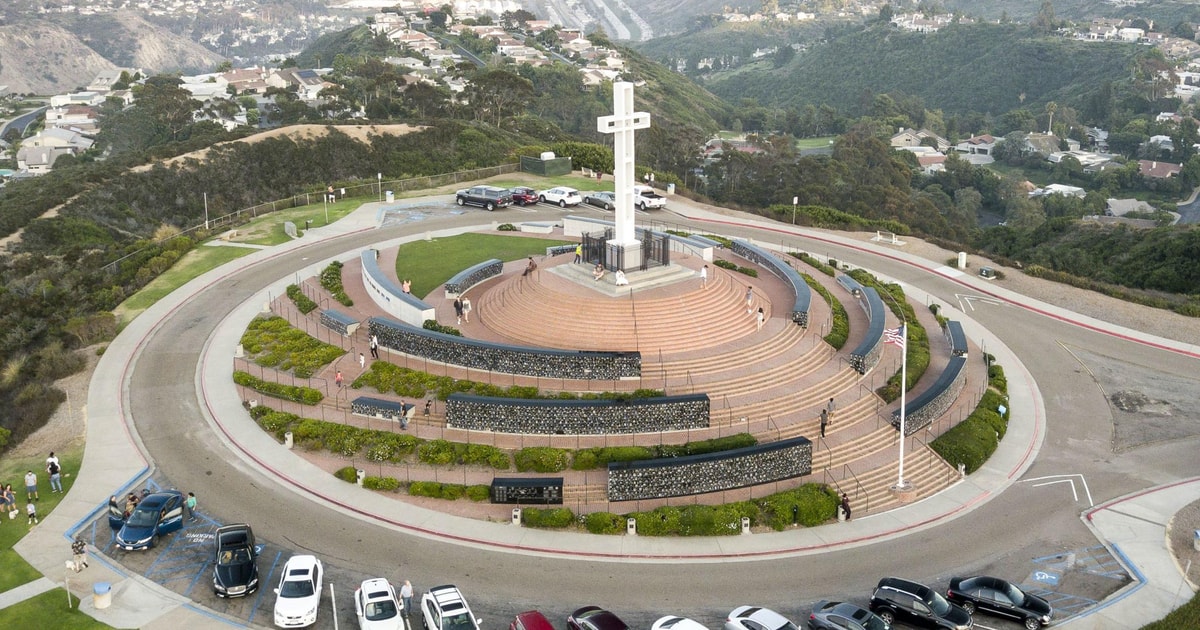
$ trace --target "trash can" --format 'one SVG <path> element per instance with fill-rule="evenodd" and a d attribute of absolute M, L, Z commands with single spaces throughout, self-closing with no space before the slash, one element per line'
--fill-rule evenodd
<path fill-rule="evenodd" d="M 393 203 L 395 199 L 393 191 L 389 190 L 385 192 L 385 198 L 387 203 Z"/>
<path fill-rule="evenodd" d="M 96 582 L 94 586 L 93 604 L 96 609 L 105 609 L 111 606 L 111 584 L 107 582 Z"/>
<path fill-rule="evenodd" d="M 666 191 L 668 195 L 672 195 L 675 194 L 675 184 L 673 183 L 668 183 L 667 186 Z"/>

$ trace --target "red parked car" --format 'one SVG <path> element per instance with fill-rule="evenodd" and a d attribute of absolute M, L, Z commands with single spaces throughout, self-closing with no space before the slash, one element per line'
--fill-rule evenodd
<path fill-rule="evenodd" d="M 518 614 L 510 624 L 509 630 L 555 630 L 553 625 L 540 611 L 527 611 Z"/>
<path fill-rule="evenodd" d="M 509 190 L 514 203 L 520 206 L 525 206 L 530 204 L 534 204 L 538 202 L 538 192 L 534 189 L 527 187 L 516 187 Z"/>

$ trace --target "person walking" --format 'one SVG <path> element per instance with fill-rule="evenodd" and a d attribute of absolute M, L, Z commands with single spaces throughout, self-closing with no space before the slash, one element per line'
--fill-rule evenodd
<path fill-rule="evenodd" d="M 745 296 L 747 313 L 748 314 L 752 313 L 753 295 L 753 287 L 748 284 Z"/>
<path fill-rule="evenodd" d="M 378 339 L 376 335 L 371 335 L 369 343 L 369 347 L 371 355 L 373 359 L 377 360 L 379 359 L 378 344 Z"/>
<path fill-rule="evenodd" d="M 820 435 L 823 439 L 826 435 L 826 428 L 827 428 L 829 419 L 827 410 L 822 409 L 820 415 Z"/>
<path fill-rule="evenodd" d="M 360 352 L 359 355 L 359 361 L 360 369 L 365 369 L 365 356 L 364 354 Z"/>
<path fill-rule="evenodd" d="M 59 460 L 51 451 L 46 461 L 46 471 L 49 475 L 52 493 L 60 493 L 63 491 L 61 481 L 61 466 Z"/>
<path fill-rule="evenodd" d="M 851 509 L 849 500 L 847 494 L 843 492 L 841 496 L 841 501 L 840 505 L 841 509 L 844 514 L 846 522 L 851 520 Z"/>
<path fill-rule="evenodd" d="M 335 375 L 335 383 L 338 388 L 341 388 L 343 385 L 343 378 L 342 371 L 338 370 Z"/>
<path fill-rule="evenodd" d="M 757 323 L 757 330 L 761 331 L 762 328 L 765 322 L 765 313 L 763 307 L 759 307 L 757 311 L 756 317 Z"/>
<path fill-rule="evenodd" d="M 836 404 L 833 398 L 831 397 L 828 402 L 826 406 L 826 410 L 827 410 L 830 417 L 832 417 L 836 409 Z"/>
<path fill-rule="evenodd" d="M 188 520 L 194 520 L 194 513 L 197 503 L 196 495 L 192 492 L 188 492 L 185 502 L 185 506 L 188 516 Z"/>
<path fill-rule="evenodd" d="M 411 294 L 411 279 L 405 279 L 402 284 L 402 292 L 405 294 Z"/>
<path fill-rule="evenodd" d="M 704 265 L 700 271 L 700 278 L 702 286 L 702 289 L 706 289 L 708 280 L 708 265 Z"/>
<path fill-rule="evenodd" d="M 405 617 L 408 618 L 410 615 L 412 604 L 413 592 L 413 588 L 409 580 L 405 580 L 400 590 L 400 594 Z"/>
<path fill-rule="evenodd" d="M 28 525 L 36 525 L 39 521 L 37 513 L 35 504 L 31 501 L 27 503 L 26 510 L 28 517 Z"/>
<path fill-rule="evenodd" d="M 37 480 L 36 474 L 29 470 L 24 477 L 25 488 L 27 493 L 27 501 L 35 501 L 41 499 L 38 495 Z"/>
<path fill-rule="evenodd" d="M 461 298 L 456 297 L 453 303 L 453 307 L 456 315 L 456 319 L 457 325 L 461 325 L 463 316 L 463 304 Z"/>
<path fill-rule="evenodd" d="M 76 573 L 80 572 L 83 568 L 87 568 L 88 564 L 86 560 L 86 545 L 80 535 L 73 542 L 71 547 L 73 556 L 73 568 Z"/>
<path fill-rule="evenodd" d="M 10 511 L 16 511 L 15 499 L 10 500 L 9 496 L 11 492 L 11 485 L 5 486 L 0 484 L 0 522 L 1 524 Z M 14 515 L 9 518 L 15 518 L 15 513 Z"/>
<path fill-rule="evenodd" d="M 582 243 L 576 245 L 575 252 L 575 256 L 573 264 L 577 264 L 581 263 L 582 259 Z"/>
<path fill-rule="evenodd" d="M 470 316 L 473 307 L 469 298 L 464 296 L 463 299 L 463 318 L 466 323 L 470 324 Z"/>

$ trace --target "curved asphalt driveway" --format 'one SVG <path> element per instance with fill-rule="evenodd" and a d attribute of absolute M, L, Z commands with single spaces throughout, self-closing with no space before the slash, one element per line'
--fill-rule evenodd
<path fill-rule="evenodd" d="M 383 526 L 338 508 L 329 509 L 294 491 L 281 491 L 281 483 L 244 457 L 236 457 L 205 415 L 215 402 L 197 397 L 201 357 L 218 322 L 265 288 L 300 273 L 309 276 L 324 260 L 408 234 L 491 222 L 494 215 L 468 214 L 456 216 L 435 215 L 421 223 L 349 234 L 278 254 L 231 272 L 219 284 L 205 288 L 162 319 L 145 339 L 127 376 L 124 400 L 139 438 L 161 474 L 181 489 L 196 491 L 206 506 L 226 522 L 250 521 L 261 537 L 318 554 L 328 564 L 415 582 L 418 588 L 452 582 L 464 588 L 487 627 L 499 627 L 513 612 L 538 607 L 557 620 L 579 606 L 596 603 L 618 610 L 632 626 L 644 626 L 661 614 L 684 613 L 715 626 L 734 605 L 750 603 L 775 607 L 791 615 L 814 600 L 828 596 L 865 595 L 880 575 L 896 573 L 926 580 L 984 566 L 1014 554 L 1035 555 L 1096 544 L 1078 516 L 1088 505 L 1059 492 L 1019 484 L 999 496 L 983 497 L 950 522 L 905 536 L 861 546 L 846 546 L 817 555 L 695 564 L 683 560 L 635 563 L 547 557 L 451 543 Z M 1195 439 L 1162 443 L 1115 456 L 1112 447 L 1112 417 L 1103 390 L 1068 349 L 1082 348 L 1174 374 L 1195 374 L 1195 357 L 1083 328 L 1013 305 L 985 305 L 968 315 L 1022 358 L 1027 371 L 1009 368 L 1010 388 L 1028 387 L 1035 381 L 1044 400 L 1046 440 L 1026 476 L 1085 474 L 1095 504 L 1140 488 L 1195 474 Z M 773 234 L 745 227 L 750 221 L 700 213 L 699 223 L 683 219 L 679 223 L 732 236 L 750 236 L 851 262 L 903 282 L 913 293 L 956 306 L 956 293 L 982 293 L 957 281 L 929 273 L 901 259 L 877 257 L 857 243 L 848 248 L 821 233 L 804 231 L 823 241 L 782 234 L 783 225 L 769 224 Z M 531 220 L 561 217 L 561 211 L 542 210 L 510 219 Z"/>

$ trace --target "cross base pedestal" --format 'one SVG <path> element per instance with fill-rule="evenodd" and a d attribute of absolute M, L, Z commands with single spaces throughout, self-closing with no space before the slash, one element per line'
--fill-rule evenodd
<path fill-rule="evenodd" d="M 641 269 L 643 259 L 642 245 L 641 241 L 636 240 L 628 242 L 618 242 L 616 239 L 607 241 L 611 265 L 614 270 L 618 268 L 625 272 Z M 619 256 L 617 252 L 621 252 Z"/>

